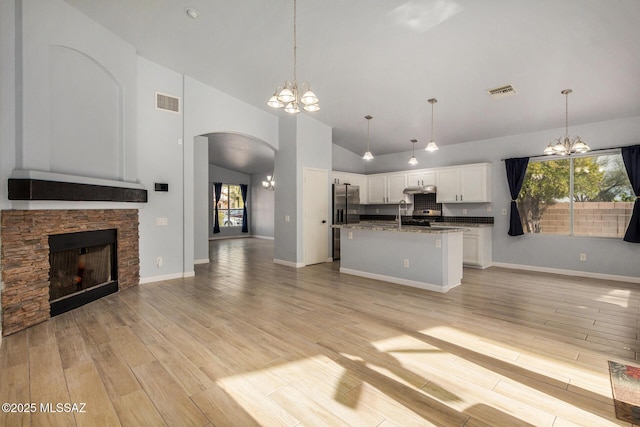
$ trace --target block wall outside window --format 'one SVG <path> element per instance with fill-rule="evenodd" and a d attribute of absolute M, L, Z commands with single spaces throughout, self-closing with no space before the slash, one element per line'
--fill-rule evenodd
<path fill-rule="evenodd" d="M 518 199 L 518 205 L 525 233 L 602 237 L 623 237 L 631 217 L 634 197 L 620 153 L 606 153 L 570 158 L 534 161 L 529 163 L 523 187 Z"/>

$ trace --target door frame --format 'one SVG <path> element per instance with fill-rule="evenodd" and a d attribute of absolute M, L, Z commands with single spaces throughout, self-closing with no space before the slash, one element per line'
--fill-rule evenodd
<path fill-rule="evenodd" d="M 312 185 L 308 179 L 313 175 L 319 176 L 312 186 L 319 185 L 322 179 L 322 184 L 324 197 L 322 198 L 324 209 L 324 224 L 323 241 L 325 249 L 322 262 L 327 262 L 330 260 L 329 253 L 329 245 L 330 241 L 329 236 L 330 217 L 329 204 L 329 174 L 327 169 L 304 167 L 303 172 L 302 204 L 303 214 L 302 216 L 303 220 L 303 265 L 309 265 L 319 263 L 318 260 L 309 261 L 307 255 L 312 245 L 315 249 L 317 242 L 313 242 L 310 237 L 310 230 L 311 222 L 307 220 L 306 212 L 311 208 L 309 206 L 313 192 L 309 189 Z"/>

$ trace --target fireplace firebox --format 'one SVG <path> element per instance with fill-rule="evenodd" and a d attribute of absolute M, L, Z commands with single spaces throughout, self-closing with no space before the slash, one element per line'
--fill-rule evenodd
<path fill-rule="evenodd" d="M 117 270 L 117 229 L 106 229 L 53 235 L 49 235 L 49 260 L 50 268 L 49 279 L 50 283 L 49 290 L 50 315 L 55 316 L 78 307 L 107 295 L 118 291 Z"/>

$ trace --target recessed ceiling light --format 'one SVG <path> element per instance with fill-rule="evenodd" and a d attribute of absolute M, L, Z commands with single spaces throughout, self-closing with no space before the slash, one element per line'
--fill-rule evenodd
<path fill-rule="evenodd" d="M 188 16 L 193 19 L 195 20 L 196 19 L 199 17 L 199 13 L 196 9 L 192 8 L 185 8 L 184 10 L 187 15 Z"/>

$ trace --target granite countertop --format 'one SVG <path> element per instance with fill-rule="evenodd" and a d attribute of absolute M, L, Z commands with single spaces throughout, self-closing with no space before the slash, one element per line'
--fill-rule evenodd
<path fill-rule="evenodd" d="M 484 227 L 491 227 L 495 224 L 478 223 L 474 223 L 454 222 L 433 222 L 432 225 L 436 226 L 440 226 L 440 225 L 444 226 L 455 227 L 473 228 Z"/>
<path fill-rule="evenodd" d="M 401 232 L 433 234 L 445 234 L 449 233 L 462 232 L 465 227 L 457 226 L 459 227 L 438 226 L 430 227 L 403 225 L 402 227 L 398 227 L 397 223 L 383 222 L 361 222 L 363 223 L 349 224 L 344 224 L 332 225 L 332 228 L 363 230 Z"/>

